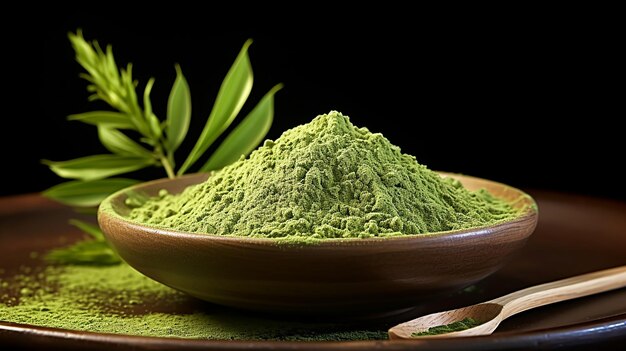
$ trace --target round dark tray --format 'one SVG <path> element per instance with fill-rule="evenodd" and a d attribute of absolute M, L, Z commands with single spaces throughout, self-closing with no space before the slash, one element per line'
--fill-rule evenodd
<path fill-rule="evenodd" d="M 78 349 L 89 348 L 106 350 L 117 349 L 148 349 L 152 350 L 175 349 L 317 350 L 326 349 L 342 350 L 371 349 L 407 350 L 417 348 L 421 350 L 488 350 L 569 347 L 586 349 L 592 347 L 616 347 L 626 342 L 626 288 L 614 291 L 556 304 L 525 312 L 505 321 L 493 335 L 459 339 L 388 341 L 321 342 L 217 341 L 141 337 L 63 330 L 0 322 L 0 345 L 52 349 Z M 500 271 L 478 284 L 481 294 L 469 294 L 461 298 L 441 298 L 420 309 L 421 314 L 459 307 L 490 299 L 525 287 L 592 271 L 626 264 L 626 203 L 580 196 L 534 191 L 529 192 L 539 203 L 540 217 L 537 229 L 522 252 Z M 30 251 L 43 251 L 59 245 L 59 237 L 78 238 L 81 234 L 67 224 L 68 218 L 75 216 L 71 210 L 34 194 L 0 198 L 0 265 L 7 274 L 29 260 Z"/>

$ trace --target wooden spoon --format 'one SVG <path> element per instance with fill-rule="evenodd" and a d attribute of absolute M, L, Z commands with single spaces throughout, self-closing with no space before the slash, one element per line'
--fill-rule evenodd
<path fill-rule="evenodd" d="M 390 339 L 439 338 L 459 337 L 483 335 L 490 335 L 504 319 L 521 312 L 534 308 L 558 302 L 625 287 L 626 283 L 626 265 L 615 268 L 594 272 L 531 287 L 482 303 L 457 309 L 426 315 L 392 327 L 388 332 Z M 432 327 L 450 324 L 466 318 L 472 318 L 480 322 L 480 325 L 464 330 L 436 335 L 412 337 L 413 333 L 425 331 Z"/>

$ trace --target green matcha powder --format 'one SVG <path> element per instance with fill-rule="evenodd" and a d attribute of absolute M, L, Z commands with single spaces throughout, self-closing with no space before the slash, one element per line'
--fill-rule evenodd
<path fill-rule="evenodd" d="M 216 340 L 266 340 L 327 341 L 387 339 L 385 326 L 360 326 L 331 323 L 308 323 L 285 319 L 277 319 L 227 308 L 200 301 L 154 281 L 134 271 L 126 263 L 113 266 L 82 266 L 48 267 L 39 272 L 24 266 L 21 273 L 7 278 L 0 278 L 0 321 L 74 330 L 146 336 L 189 338 Z"/>
<path fill-rule="evenodd" d="M 454 322 L 449 324 L 436 326 L 432 327 L 425 331 L 412 333 L 411 336 L 414 337 L 426 336 L 437 335 L 445 334 L 453 332 L 466 330 L 477 326 L 483 324 L 477 320 L 470 317 L 467 317 L 462 320 Z"/>
<path fill-rule="evenodd" d="M 142 223 L 189 232 L 262 238 L 279 238 L 296 241 L 314 239 L 382 237 L 453 230 L 492 224 L 515 216 L 516 212 L 511 206 L 484 191 L 471 192 L 462 187 L 458 181 L 444 178 L 416 162 L 415 157 L 403 153 L 381 134 L 369 132 L 367 128 L 358 128 L 351 124 L 349 118 L 337 112 L 317 116 L 312 122 L 287 131 L 275 141 L 268 140 L 247 158 L 243 158 L 219 171 L 204 183 L 190 187 L 179 195 L 167 195 L 152 199 L 130 212 L 130 218 Z"/>

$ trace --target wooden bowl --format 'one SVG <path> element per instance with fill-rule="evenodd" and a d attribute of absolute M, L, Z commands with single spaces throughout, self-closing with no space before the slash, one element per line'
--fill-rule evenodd
<path fill-rule="evenodd" d="M 239 308 L 276 313 L 291 313 L 315 315 L 334 315 L 371 316 L 404 311 L 420 303 L 426 296 L 460 289 L 484 278 L 498 270 L 513 253 L 522 247 L 535 228 L 538 216 L 536 204 L 532 198 L 519 190 L 500 183 L 462 175 L 442 174 L 458 179 L 469 190 L 483 188 L 525 210 L 516 219 L 495 225 L 456 231 L 387 238 L 361 239 L 333 239 L 313 245 L 295 246 L 278 245 L 274 240 L 187 233 L 144 225 L 127 220 L 125 216 L 130 210 L 124 203 L 129 189 L 153 196 L 161 189 L 167 189 L 171 193 L 179 193 L 188 185 L 204 182 L 209 174 L 194 174 L 173 180 L 159 180 L 140 184 L 113 194 L 102 203 L 99 210 L 99 223 L 107 238 L 118 253 L 128 264 L 152 279 L 206 301 Z"/>

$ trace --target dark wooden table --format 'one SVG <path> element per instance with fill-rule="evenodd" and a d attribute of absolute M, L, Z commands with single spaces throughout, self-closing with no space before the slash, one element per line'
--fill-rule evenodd
<path fill-rule="evenodd" d="M 613 349 L 626 344 L 626 288 L 614 291 L 556 304 L 523 313 L 505 321 L 493 335 L 473 338 L 418 341 L 335 342 L 319 343 L 269 342 L 243 342 L 192 340 L 137 337 L 58 330 L 0 322 L 0 345 L 43 348 L 76 349 L 88 347 L 105 350 L 116 349 L 288 349 L 303 350 L 336 349 L 340 350 L 371 349 L 407 350 L 417 348 L 425 350 L 463 350 L 581 348 Z M 478 285 L 484 292 L 480 299 L 490 299 L 529 286 L 587 272 L 626 264 L 626 203 L 582 196 L 534 191 L 530 191 L 540 206 L 540 219 L 537 229 L 522 252 L 501 270 Z M 68 218 L 76 216 L 70 209 L 33 194 L 0 198 L 0 265 L 6 276 L 15 273 L 20 265 L 33 260 L 28 257 L 31 252 L 44 252 L 51 248 L 77 239 L 82 234 L 67 224 Z M 469 301 L 442 299 L 427 308 L 433 311 L 449 309 L 481 301 Z"/>

